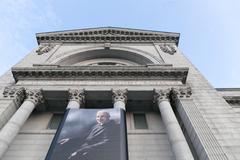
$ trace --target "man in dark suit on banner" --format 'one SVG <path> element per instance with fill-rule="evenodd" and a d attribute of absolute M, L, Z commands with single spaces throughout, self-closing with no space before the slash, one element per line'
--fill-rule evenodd
<path fill-rule="evenodd" d="M 120 128 L 118 124 L 113 120 L 110 119 L 110 114 L 106 111 L 102 110 L 97 112 L 96 117 L 96 122 L 97 122 L 91 129 L 84 142 L 79 147 L 75 147 L 76 149 L 71 153 L 70 154 L 68 158 L 70 160 L 94 160 L 98 159 L 103 160 L 118 160 L 120 156 L 119 149 L 120 151 Z M 57 143 L 63 146 L 69 142 L 74 141 L 70 143 L 78 143 L 78 139 L 76 138 L 65 138 L 61 140 Z"/>

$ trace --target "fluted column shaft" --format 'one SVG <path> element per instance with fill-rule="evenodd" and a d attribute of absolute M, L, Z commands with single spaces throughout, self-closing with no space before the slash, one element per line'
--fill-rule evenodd
<path fill-rule="evenodd" d="M 27 90 L 26 93 L 26 98 L 23 103 L 19 108 L 14 114 L 11 118 L 5 125 L 0 132 L 0 160 L 6 151 L 13 140 L 18 133 L 21 128 L 24 124 L 37 104 L 41 103 L 43 102 L 43 98 L 41 90 Z"/>
<path fill-rule="evenodd" d="M 158 104 L 159 109 L 161 114 L 162 119 L 167 131 L 167 133 L 171 146 L 173 152 L 176 160 L 194 160 L 194 159 L 182 131 L 174 113 L 168 99 L 170 90 L 158 90 L 160 91 L 156 91 L 155 97 Z"/>
<path fill-rule="evenodd" d="M 112 94 L 113 104 L 114 108 L 119 108 L 124 110 L 124 111 L 126 110 L 127 94 L 127 90 L 125 89 L 123 90 L 112 90 Z"/>
<path fill-rule="evenodd" d="M 84 91 L 85 90 L 77 90 L 69 89 L 69 101 L 67 107 L 67 109 L 73 108 L 77 108 L 77 109 L 81 108 L 84 103 L 85 98 Z"/>

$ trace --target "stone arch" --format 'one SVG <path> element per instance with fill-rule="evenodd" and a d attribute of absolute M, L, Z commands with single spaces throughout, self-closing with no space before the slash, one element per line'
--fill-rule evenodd
<path fill-rule="evenodd" d="M 128 47 L 123 47 L 119 45 L 116 46 L 114 46 L 109 49 L 105 49 L 103 46 L 87 47 L 80 50 L 71 51 L 64 55 L 54 60 L 52 63 L 60 65 L 77 65 L 75 64 L 81 65 L 81 63 L 85 64 L 87 64 L 83 62 L 96 59 L 96 61 L 102 60 L 113 59 L 115 60 L 115 62 L 119 61 L 119 63 L 131 65 L 139 65 L 154 64 L 158 64 L 162 62 L 158 58 L 153 56 L 149 53 L 136 49 L 135 49 Z"/>

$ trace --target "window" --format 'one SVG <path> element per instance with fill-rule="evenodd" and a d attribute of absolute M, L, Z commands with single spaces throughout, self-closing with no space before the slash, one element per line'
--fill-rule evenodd
<path fill-rule="evenodd" d="M 99 62 L 98 65 L 116 65 L 116 63 L 114 62 Z"/>
<path fill-rule="evenodd" d="M 148 129 L 148 127 L 146 117 L 144 113 L 135 113 L 133 114 L 134 120 L 134 125 L 135 129 Z"/>
<path fill-rule="evenodd" d="M 47 128 L 50 129 L 57 129 L 63 117 L 63 114 L 59 113 L 54 113 L 52 116 Z"/>

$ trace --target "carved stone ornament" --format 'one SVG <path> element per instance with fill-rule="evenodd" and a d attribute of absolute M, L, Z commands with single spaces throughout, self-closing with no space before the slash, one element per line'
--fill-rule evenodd
<path fill-rule="evenodd" d="M 50 51 L 56 46 L 52 44 L 41 44 L 37 50 L 35 51 L 39 54 L 37 55 L 41 55 Z"/>
<path fill-rule="evenodd" d="M 55 67 L 47 66 L 42 67 L 32 67 L 26 68 L 28 67 L 22 68 L 12 68 L 12 71 L 15 81 L 22 80 L 46 80 L 50 79 L 63 80 L 80 80 L 105 79 L 103 80 L 110 79 L 124 79 L 124 80 L 128 79 L 137 80 L 135 79 L 148 80 L 152 79 L 161 80 L 174 80 L 181 81 L 185 84 L 188 72 L 188 68 L 184 67 L 180 68 L 170 67 L 164 67 L 160 66 L 153 69 L 145 66 L 101 66 L 59 66 Z"/>
<path fill-rule="evenodd" d="M 111 46 L 111 43 L 104 43 L 104 48 L 107 50 L 109 50 Z"/>
<path fill-rule="evenodd" d="M 69 101 L 76 101 L 81 105 L 85 103 L 85 98 L 84 89 L 82 90 L 72 89 L 70 89 L 68 90 L 69 94 Z"/>
<path fill-rule="evenodd" d="M 121 90 L 122 89 L 117 90 L 113 90 L 112 88 L 112 98 L 114 103 L 118 101 L 121 101 L 125 103 L 127 102 L 127 91 L 128 93 L 127 89 Z"/>
<path fill-rule="evenodd" d="M 164 52 L 169 54 L 172 55 L 175 53 L 176 53 L 176 51 L 175 47 L 171 44 L 162 44 L 160 45 L 159 45 L 161 50 Z"/>
<path fill-rule="evenodd" d="M 101 42 L 105 43 L 118 42 L 137 42 L 141 43 L 150 42 L 173 43 L 178 44 L 180 35 L 177 33 L 169 33 L 154 31 L 143 30 L 127 29 L 117 28 L 108 27 L 104 28 L 99 28 L 84 30 L 65 31 L 61 32 L 42 33 L 38 33 L 36 39 L 37 37 L 38 44 L 45 43 L 66 43 L 73 42 L 71 43 L 88 42 Z"/>
<path fill-rule="evenodd" d="M 192 92 L 191 87 L 185 87 L 181 88 L 172 88 L 171 91 L 171 95 L 173 99 L 178 98 L 178 99 L 185 98 L 190 98 L 192 94 Z"/>
<path fill-rule="evenodd" d="M 154 101 L 159 103 L 159 102 L 167 100 L 168 102 L 170 93 L 171 90 L 169 89 L 161 89 L 159 90 L 154 90 Z"/>
<path fill-rule="evenodd" d="M 40 90 L 34 90 L 26 89 L 26 100 L 30 101 L 34 103 L 36 105 L 43 103 L 44 103 L 44 100 L 41 88 Z"/>
<path fill-rule="evenodd" d="M 9 98 L 14 99 L 15 103 L 18 105 L 16 106 L 20 106 L 22 103 L 25 97 L 25 89 L 23 87 L 19 88 L 17 88 L 5 87 L 4 92 L 3 90 L 3 95 L 5 98 Z"/>

